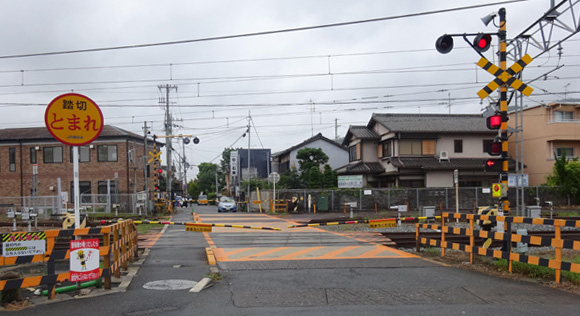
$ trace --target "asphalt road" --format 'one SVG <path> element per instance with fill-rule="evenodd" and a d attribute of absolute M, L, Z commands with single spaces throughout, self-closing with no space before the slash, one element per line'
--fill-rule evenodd
<path fill-rule="evenodd" d="M 167 315 L 379 315 L 576 315 L 580 309 L 580 297 L 527 282 L 501 279 L 436 264 L 386 247 L 382 248 L 351 237 L 310 228 L 291 231 L 287 227 L 291 223 L 292 217 L 278 218 L 252 213 L 217 213 L 215 206 L 193 206 L 203 222 L 254 226 L 285 227 L 282 231 L 214 227 L 213 232 L 204 234 L 185 231 L 184 226 L 169 226 L 153 248 L 125 293 L 121 293 L 42 305 L 12 314 L 21 315 Z M 199 281 L 209 270 L 204 249 L 209 245 L 213 246 L 223 278 L 199 293 L 189 293 L 189 289 L 173 290 L 155 290 L 143 288 L 151 282 L 172 280 Z M 173 221 L 191 221 L 192 217 L 190 210 L 183 210 L 173 217 Z"/>

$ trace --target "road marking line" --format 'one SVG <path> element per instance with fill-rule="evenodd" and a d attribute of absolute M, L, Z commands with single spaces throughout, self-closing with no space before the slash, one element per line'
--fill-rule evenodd
<path fill-rule="evenodd" d="M 237 259 L 239 260 L 244 260 L 253 259 L 266 256 L 274 253 L 282 251 L 288 249 L 290 249 L 290 247 L 279 247 L 281 248 L 276 248 L 270 249 L 257 253 L 245 257 L 241 257 Z M 262 259 L 273 259 L 276 257 L 268 258 L 270 257 L 260 258 Z"/>
<path fill-rule="evenodd" d="M 277 260 L 288 260 L 293 259 L 297 257 L 302 256 L 308 253 L 312 252 L 325 248 L 324 246 L 319 246 L 317 247 L 311 247 L 303 249 L 293 253 L 282 256 L 277 258 Z"/>

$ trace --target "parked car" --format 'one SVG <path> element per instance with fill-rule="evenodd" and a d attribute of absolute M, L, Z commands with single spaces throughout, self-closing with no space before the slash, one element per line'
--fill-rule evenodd
<path fill-rule="evenodd" d="M 208 205 L 208 200 L 207 195 L 199 195 L 197 200 L 197 204 L 200 205 Z"/>
<path fill-rule="evenodd" d="M 218 212 L 229 212 L 227 211 L 235 212 L 237 211 L 237 207 L 236 202 L 233 198 L 225 196 L 222 196 L 219 201 L 218 206 Z"/>

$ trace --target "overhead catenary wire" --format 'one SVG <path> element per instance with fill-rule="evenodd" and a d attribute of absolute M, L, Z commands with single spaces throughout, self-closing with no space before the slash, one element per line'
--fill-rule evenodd
<path fill-rule="evenodd" d="M 96 48 L 81 49 L 61 51 L 8 55 L 0 56 L 0 59 L 7 59 L 31 57 L 35 57 L 84 53 L 112 51 L 141 48 L 146 48 L 173 45 L 212 41 L 250 37 L 286 33 L 328 28 L 341 27 L 351 25 L 371 23 L 392 20 L 431 15 L 468 10 L 478 8 L 501 5 L 518 2 L 524 2 L 529 0 L 509 0 L 490 3 L 460 7 L 406 14 L 401 15 L 377 18 L 317 25 L 313 26 L 300 27 L 240 34 L 219 36 L 177 41 L 160 42 L 144 44 L 126 45 Z"/>

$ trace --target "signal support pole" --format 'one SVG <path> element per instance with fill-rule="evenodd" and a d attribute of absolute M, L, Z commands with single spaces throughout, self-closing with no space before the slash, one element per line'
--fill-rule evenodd
<path fill-rule="evenodd" d="M 500 112 L 502 117 L 502 121 L 500 129 L 500 136 L 502 143 L 502 152 L 501 156 L 502 160 L 502 170 L 500 174 L 500 181 L 506 188 L 506 193 L 508 187 L 508 151 L 507 114 L 507 97 L 508 85 L 504 82 L 500 87 Z M 507 44 L 506 37 L 507 39 L 506 22 L 506 13 L 505 8 L 501 8 L 498 13 L 500 20 L 500 27 L 498 35 L 499 39 L 500 68 L 503 72 L 507 70 Z M 509 213 L 509 201 L 506 194 L 506 196 L 501 198 L 502 208 L 505 213 Z"/>
<path fill-rule="evenodd" d="M 507 95 L 508 85 L 505 81 L 500 87 L 500 113 L 502 117 L 502 121 L 500 129 L 500 136 L 502 144 L 502 152 L 501 156 L 502 160 L 502 170 L 500 174 L 500 181 L 505 188 L 505 194 L 500 199 L 502 206 L 502 212 L 497 215 L 503 216 L 508 216 L 510 209 L 508 197 L 508 173 L 509 169 L 508 152 L 508 146 L 507 119 L 508 115 L 507 110 Z M 505 8 L 501 8 L 498 13 L 500 20 L 500 26 L 498 34 L 499 42 L 499 54 L 500 68 L 503 72 L 507 70 L 507 45 L 506 12 Z M 504 229 L 507 237 L 503 243 L 503 251 L 511 252 L 511 222 L 507 221 L 506 220 Z M 512 270 L 512 261 L 508 259 L 508 268 L 511 273 Z"/>

